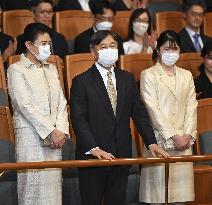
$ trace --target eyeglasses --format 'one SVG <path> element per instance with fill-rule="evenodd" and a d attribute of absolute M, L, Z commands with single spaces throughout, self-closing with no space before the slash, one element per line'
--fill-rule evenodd
<path fill-rule="evenodd" d="M 54 13 L 54 11 L 42 10 L 36 10 L 34 11 L 42 15 L 46 14 L 51 15 L 55 14 Z"/>
<path fill-rule="evenodd" d="M 99 21 L 104 22 L 102 21 L 107 21 L 112 22 L 114 19 L 114 17 L 108 17 L 102 16 L 98 15 L 100 16 L 96 16 L 96 19 Z"/>
<path fill-rule="evenodd" d="M 204 18 L 204 13 L 200 13 L 192 11 L 191 12 L 192 17 L 195 17 Z"/>
<path fill-rule="evenodd" d="M 150 22 L 146 19 L 142 19 L 138 18 L 134 20 L 134 22 L 143 23 L 148 23 Z"/>

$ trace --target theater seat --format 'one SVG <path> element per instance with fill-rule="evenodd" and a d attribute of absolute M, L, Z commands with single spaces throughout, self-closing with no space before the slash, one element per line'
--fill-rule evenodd
<path fill-rule="evenodd" d="M 17 178 L 16 171 L 8 171 L 0 170 L 0 204 L 3 205 L 16 205 L 18 204 L 17 199 L 17 184 L 16 180 Z M 15 153 L 13 144 L 7 140 L 0 140 L 0 163 L 13 162 L 15 162 Z"/>
<path fill-rule="evenodd" d="M 81 203 L 79 187 L 79 182 L 78 177 L 77 168 L 65 168 L 67 169 L 63 169 L 63 184 L 62 201 L 63 205 L 80 205 Z M 62 150 L 62 159 L 65 160 L 74 160 L 75 158 L 75 143 L 70 139 L 68 140 L 67 140 Z"/>

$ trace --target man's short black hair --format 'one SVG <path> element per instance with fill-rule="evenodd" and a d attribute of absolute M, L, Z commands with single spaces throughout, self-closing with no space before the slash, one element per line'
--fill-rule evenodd
<path fill-rule="evenodd" d="M 51 4 L 52 8 L 54 8 L 54 4 L 52 0 L 38 0 L 37 2 L 36 0 L 34 4 L 33 2 L 32 9 L 34 12 L 35 8 L 39 6 L 39 4 L 43 3 L 47 3 Z"/>
<path fill-rule="evenodd" d="M 205 12 L 206 10 L 206 6 L 204 0 L 185 0 L 183 8 L 183 10 L 185 13 L 193 6 L 197 5 L 202 7 Z"/>
<path fill-rule="evenodd" d="M 111 31 L 107 30 L 100 30 L 96 32 L 91 36 L 90 43 L 90 48 L 93 49 L 95 48 L 95 46 L 99 45 L 103 39 L 105 39 L 108 35 L 109 37 L 109 35 L 113 37 L 113 38 L 117 43 L 118 45 L 118 39 L 117 34 Z"/>
<path fill-rule="evenodd" d="M 104 13 L 104 9 L 110 9 L 114 14 L 115 16 L 116 12 L 112 4 L 106 0 L 90 0 L 89 3 L 89 5 L 91 12 L 94 16 L 98 14 L 102 15 Z"/>

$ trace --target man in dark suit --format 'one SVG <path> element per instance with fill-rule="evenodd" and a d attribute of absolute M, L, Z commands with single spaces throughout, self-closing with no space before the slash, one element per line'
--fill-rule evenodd
<path fill-rule="evenodd" d="M 147 111 L 141 101 L 137 86 L 132 74 L 121 69 L 115 68 L 115 64 L 118 59 L 118 40 L 116 34 L 108 30 L 98 31 L 92 36 L 90 45 L 92 54 L 96 60 L 95 64 L 85 72 L 75 77 L 72 82 L 70 103 L 71 101 L 71 117 L 72 123 L 76 137 L 76 159 L 87 159 L 94 158 L 111 160 L 117 157 L 122 158 L 131 157 L 131 151 L 132 141 L 130 126 L 130 116 L 133 119 L 139 132 L 143 137 L 145 145 L 151 152 L 153 156 L 160 154 L 168 158 L 168 154 L 157 145 L 153 130 L 150 123 Z M 101 205 L 104 198 L 104 205 L 125 205 L 125 198 L 129 166 L 113 166 L 111 167 L 105 167 L 79 168 L 79 177 L 82 205 Z"/>
<path fill-rule="evenodd" d="M 53 54 L 60 56 L 63 59 L 68 53 L 68 46 L 67 42 L 62 34 L 59 33 L 54 30 L 52 25 L 52 21 L 54 13 L 53 8 L 53 2 L 50 0 L 40 0 L 32 7 L 34 20 L 37 23 L 42 23 L 48 26 L 50 30 L 51 37 L 52 43 Z M 18 43 L 16 54 L 20 54 L 24 52 L 24 43 L 23 34 L 22 34 L 17 37 L 17 45 Z"/>
<path fill-rule="evenodd" d="M 74 47 L 75 53 L 89 53 L 90 49 L 89 45 L 91 36 L 97 31 L 100 30 L 111 30 L 112 27 L 115 14 L 116 13 L 112 5 L 112 4 L 105 0 L 93 0 L 88 2 L 93 16 L 94 23 L 92 27 L 86 30 L 80 34 L 75 38 L 75 45 Z M 123 46 L 123 42 L 122 38 L 119 35 L 118 38 L 119 47 L 118 45 L 119 55 L 124 54 Z"/>
<path fill-rule="evenodd" d="M 186 21 L 186 27 L 181 30 L 179 34 L 181 39 L 181 52 L 183 53 L 196 52 L 201 52 L 201 50 L 206 42 L 209 38 L 210 37 L 205 36 L 201 30 L 201 26 L 203 22 L 204 17 L 204 13 L 206 9 L 203 0 L 186 0 L 184 4 L 184 17 Z"/>

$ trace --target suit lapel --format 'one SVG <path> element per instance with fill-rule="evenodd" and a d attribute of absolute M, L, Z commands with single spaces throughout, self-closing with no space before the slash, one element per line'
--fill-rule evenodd
<path fill-rule="evenodd" d="M 115 71 L 116 81 L 117 98 L 117 103 L 116 114 L 116 118 L 117 122 L 119 120 L 123 105 L 124 101 L 125 93 L 126 89 L 125 86 L 125 82 L 122 78 L 120 70 L 117 68 L 115 68 L 114 71 Z"/>
<path fill-rule="evenodd" d="M 172 90 L 174 89 L 169 85 L 169 81 L 167 79 L 167 75 L 163 70 L 163 69 L 160 64 L 160 63 L 155 64 L 157 65 L 158 72 L 161 80 L 169 89 L 176 98 L 176 90 Z M 177 83 L 177 75 L 176 77 L 176 85 Z"/>
<path fill-rule="evenodd" d="M 184 29 L 184 35 L 185 41 L 189 47 L 190 47 L 193 52 L 196 52 L 196 48 L 194 46 L 193 42 L 185 28 Z"/>
<path fill-rule="evenodd" d="M 57 96 L 57 92 L 55 91 L 59 88 L 55 87 L 54 77 L 53 79 L 52 77 L 52 73 L 49 73 L 53 71 L 48 68 L 50 67 L 45 67 L 43 68 L 45 73 L 47 82 L 50 90 L 50 106 L 51 112 L 55 106 L 54 107 L 54 103 L 57 101 L 54 99 L 58 98 L 55 96 Z M 47 66 L 49 66 L 48 63 Z"/>
<path fill-rule="evenodd" d="M 91 69 L 91 78 L 90 80 L 98 95 L 102 101 L 105 108 L 108 112 L 110 114 L 115 118 L 115 117 L 110 100 L 105 86 L 102 78 L 100 74 L 95 65 L 93 65 L 93 67 Z"/>

